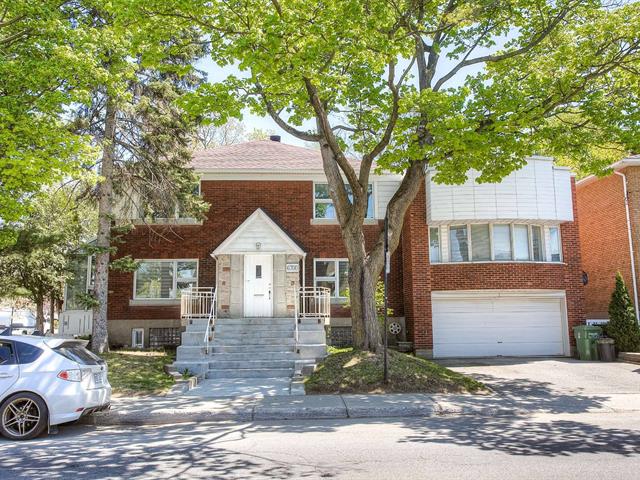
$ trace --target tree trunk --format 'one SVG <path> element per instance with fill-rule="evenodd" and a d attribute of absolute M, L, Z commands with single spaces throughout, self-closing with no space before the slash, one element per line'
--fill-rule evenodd
<path fill-rule="evenodd" d="M 49 314 L 50 312 L 50 331 L 52 334 L 55 333 L 54 319 L 55 311 L 55 296 L 52 294 L 50 297 Z"/>
<path fill-rule="evenodd" d="M 97 248 L 94 293 L 97 303 L 93 310 L 93 321 L 91 345 L 92 350 L 97 353 L 102 353 L 108 350 L 107 310 L 108 300 L 108 282 L 112 210 L 114 155 L 115 150 L 116 114 L 116 106 L 112 97 L 108 96 L 106 104 L 105 119 L 105 131 L 102 146 L 103 150 L 100 173 L 101 177 L 98 189 L 98 229 L 96 241 Z"/>
<path fill-rule="evenodd" d="M 45 320 L 44 315 L 44 299 L 39 297 L 36 301 L 36 329 L 40 332 L 44 333 L 44 324 Z"/>

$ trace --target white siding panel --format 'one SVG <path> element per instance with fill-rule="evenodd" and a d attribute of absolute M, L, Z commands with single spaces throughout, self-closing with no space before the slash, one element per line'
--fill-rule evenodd
<path fill-rule="evenodd" d="M 480 184 L 476 182 L 477 172 L 470 170 L 468 179 L 463 185 L 443 185 L 434 183 L 432 179 L 434 172 L 429 172 L 427 179 L 427 222 L 432 223 L 449 223 L 453 221 L 490 221 L 494 220 L 517 221 L 536 221 L 553 222 L 573 220 L 571 182 L 571 174 L 567 169 L 554 167 L 552 159 L 541 157 L 534 157 L 521 169 L 504 178 L 499 184 Z"/>
<path fill-rule="evenodd" d="M 268 252 L 287 252 L 288 246 L 281 236 L 276 233 L 272 227 L 267 222 L 263 217 L 256 217 L 251 223 L 246 226 L 234 240 L 232 244 L 227 249 L 227 253 L 256 251 L 256 243 L 261 242 L 261 251 Z"/>
<path fill-rule="evenodd" d="M 389 180 L 380 180 L 376 182 L 376 193 L 377 197 L 375 200 L 377 204 L 377 218 L 384 219 L 388 203 L 399 187 L 401 181 Z"/>
<path fill-rule="evenodd" d="M 566 170 L 554 170 L 554 179 L 556 195 L 555 197 L 556 203 L 557 220 L 564 220 L 569 221 L 573 220 L 572 196 L 570 178 L 570 172 Z"/>

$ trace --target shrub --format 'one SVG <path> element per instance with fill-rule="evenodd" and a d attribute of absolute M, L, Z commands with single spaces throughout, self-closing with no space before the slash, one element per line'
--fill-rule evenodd
<path fill-rule="evenodd" d="M 640 351 L 640 327 L 637 322 L 635 310 L 628 291 L 621 274 L 618 272 L 616 276 L 616 285 L 612 295 L 608 310 L 609 316 L 609 322 L 604 328 L 606 335 L 614 339 L 618 350 L 626 352 L 633 352 Z"/>

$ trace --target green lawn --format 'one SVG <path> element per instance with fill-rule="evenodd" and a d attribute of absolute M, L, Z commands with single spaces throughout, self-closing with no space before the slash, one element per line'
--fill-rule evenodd
<path fill-rule="evenodd" d="M 488 391 L 483 384 L 471 378 L 452 371 L 433 362 L 421 358 L 391 350 L 389 350 L 389 383 L 385 385 L 383 381 L 383 364 L 382 355 L 376 355 L 368 352 L 349 349 L 330 349 L 329 355 L 312 375 L 305 380 L 305 389 L 307 394 L 372 393 L 483 393 Z"/>
<path fill-rule="evenodd" d="M 118 350 L 101 355 L 108 363 L 108 377 L 114 394 L 124 396 L 166 393 L 174 383 L 174 378 L 166 374 L 163 366 L 174 362 L 174 354 L 160 351 Z"/>

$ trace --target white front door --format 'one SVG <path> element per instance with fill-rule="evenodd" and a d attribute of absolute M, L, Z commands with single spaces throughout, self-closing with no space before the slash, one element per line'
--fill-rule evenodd
<path fill-rule="evenodd" d="M 252 255 L 244 256 L 244 317 L 268 317 L 272 316 L 273 308 L 273 255 Z"/>

